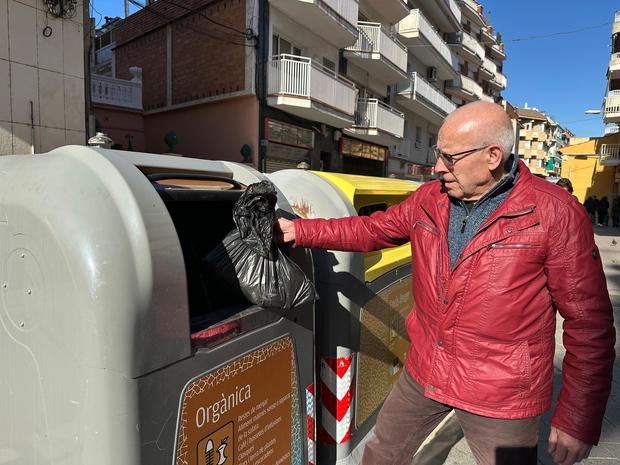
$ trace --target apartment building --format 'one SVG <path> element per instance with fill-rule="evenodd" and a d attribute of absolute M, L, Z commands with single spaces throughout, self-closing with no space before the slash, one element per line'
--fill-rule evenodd
<path fill-rule="evenodd" d="M 430 148 L 436 143 L 439 127 L 446 116 L 458 106 L 477 100 L 502 102 L 501 91 L 506 87 L 506 79 L 502 73 L 502 63 L 506 56 L 502 45 L 498 43 L 493 29 L 484 16 L 482 6 L 474 0 L 417 0 L 410 2 L 412 8 L 409 15 L 398 24 L 399 37 L 408 48 L 408 78 L 396 86 L 396 100 L 398 108 L 406 114 L 404 141 L 393 152 L 389 172 L 400 176 L 404 175 L 426 180 L 431 172 L 434 161 Z"/>
<path fill-rule="evenodd" d="M 555 177 L 560 175 L 562 161 L 559 150 L 568 144 L 570 139 L 573 135 L 570 131 L 560 126 L 555 120 L 536 108 L 528 108 L 527 103 L 524 108 L 516 108 L 520 126 L 518 145 L 518 155 L 534 174 L 541 177 Z"/>
<path fill-rule="evenodd" d="M 614 184 L 613 192 L 620 192 L 620 188 L 618 185 L 620 182 L 620 133 L 618 130 L 620 123 L 620 10 L 615 13 L 611 34 L 611 55 L 607 71 L 607 91 L 603 106 L 603 121 L 608 125 L 605 129 L 606 137 L 596 146 L 600 161 L 603 165 L 616 167 L 616 178 Z"/>
<path fill-rule="evenodd" d="M 610 130 L 611 133 L 615 132 L 615 128 L 620 122 L 620 11 L 616 11 L 612 25 L 611 46 L 611 55 L 607 72 L 607 91 L 604 103 L 604 109 L 603 119 L 606 124 L 612 125 L 614 129 Z"/>
<path fill-rule="evenodd" d="M 28 1 L 0 0 L 0 154 L 21 154 L 45 152 L 66 144 L 85 144 L 86 140 L 84 32 L 85 21 L 88 17 L 88 3 L 74 0 L 32 0 Z"/>
<path fill-rule="evenodd" d="M 241 148 L 244 149 L 243 158 L 266 172 L 308 164 L 311 168 L 350 173 L 421 178 L 429 177 L 434 162 L 429 148 L 436 143 L 438 129 L 445 116 L 461 104 L 478 99 L 500 101 L 505 79 L 501 73 L 502 49 L 483 15 L 482 8 L 472 0 L 194 0 L 183 9 L 174 0 L 160 0 L 100 33 L 93 79 L 93 100 L 97 102 L 97 122 L 100 128 L 112 134 L 116 142 L 134 141 L 133 147 L 163 153 L 171 148 L 163 140 L 172 133 L 177 143 L 174 150 L 187 156 L 241 160 Z M 478 44 L 476 66 L 466 64 L 464 56 L 470 49 L 457 43 L 464 27 L 470 28 Z M 472 95 L 456 90 L 450 94 L 457 82 L 479 81 L 480 91 Z M 474 10 L 483 26 L 472 26 L 465 10 Z M 493 73 L 470 75 L 489 62 Z M 235 36 L 234 31 L 249 31 L 249 37 Z M 489 82 L 504 79 L 495 90 Z M 203 36 L 207 29 L 219 39 Z"/>

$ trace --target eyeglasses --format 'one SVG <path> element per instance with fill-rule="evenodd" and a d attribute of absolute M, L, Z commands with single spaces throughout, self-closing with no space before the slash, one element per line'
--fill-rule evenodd
<path fill-rule="evenodd" d="M 457 161 L 461 159 L 478 151 L 485 149 L 489 147 L 488 145 L 482 147 L 470 149 L 453 154 L 449 154 L 442 151 L 437 146 L 433 146 L 432 149 L 434 155 L 437 160 L 441 159 L 447 168 L 452 168 Z"/>

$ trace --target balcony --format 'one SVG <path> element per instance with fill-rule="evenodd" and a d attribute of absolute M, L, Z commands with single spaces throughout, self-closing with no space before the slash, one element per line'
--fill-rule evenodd
<path fill-rule="evenodd" d="M 463 75 L 459 75 L 458 77 L 447 84 L 446 91 L 447 94 L 452 95 L 468 102 L 474 101 L 480 99 L 483 94 L 482 87 L 472 79 Z"/>
<path fill-rule="evenodd" d="M 485 57 L 479 69 L 479 73 L 481 77 L 486 80 L 490 80 L 494 78 L 497 73 L 497 65 L 489 59 Z"/>
<path fill-rule="evenodd" d="M 620 132 L 620 127 L 617 125 L 611 125 L 605 127 L 604 132 L 605 135 L 614 134 Z"/>
<path fill-rule="evenodd" d="M 406 77 L 407 59 L 407 48 L 397 40 L 389 36 L 381 27 L 381 23 L 358 22 L 359 35 L 358 41 L 352 46 L 346 48 L 343 55 L 351 62 L 369 72 L 372 76 L 386 85 L 390 85 L 400 81 Z"/>
<path fill-rule="evenodd" d="M 418 0 L 418 4 L 426 11 L 433 23 L 437 25 L 442 31 L 451 32 L 455 32 L 461 29 L 461 19 L 462 15 L 461 10 L 456 0 Z"/>
<path fill-rule="evenodd" d="M 95 64 L 100 64 L 105 63 L 112 60 L 113 54 L 113 50 L 116 45 L 114 41 L 112 43 L 100 48 L 95 51 Z"/>
<path fill-rule="evenodd" d="M 491 58 L 502 61 L 506 59 L 505 49 L 504 48 L 504 44 L 502 43 L 500 44 L 495 44 L 489 48 Z"/>
<path fill-rule="evenodd" d="M 485 49 L 473 36 L 463 30 L 460 34 L 453 35 L 456 39 L 448 45 L 466 60 L 481 64 L 485 56 Z"/>
<path fill-rule="evenodd" d="M 544 131 L 536 130 L 524 130 L 526 131 L 521 131 L 521 136 L 523 136 L 526 140 L 530 140 L 545 141 L 547 138 L 546 134 Z"/>
<path fill-rule="evenodd" d="M 384 23 L 395 24 L 404 18 L 409 14 L 409 8 L 405 0 L 360 0 L 364 6 L 369 8 L 377 13 L 376 19 L 381 19 Z"/>
<path fill-rule="evenodd" d="M 468 16 L 477 26 L 482 27 L 487 25 L 486 21 L 483 15 L 483 7 L 479 3 L 474 0 L 459 0 L 459 4 L 460 4 L 462 8 L 462 12 Z"/>
<path fill-rule="evenodd" d="M 493 34 L 493 30 L 491 26 L 486 26 L 488 27 L 482 27 L 481 30 L 481 42 L 486 45 L 492 44 L 497 44 L 497 42 L 496 38 Z"/>
<path fill-rule="evenodd" d="M 91 75 L 91 99 L 94 104 L 100 104 L 109 105 L 137 110 L 142 110 L 142 82 L 138 77 L 131 81 L 112 78 L 107 76 L 95 75 Z"/>
<path fill-rule="evenodd" d="M 609 73 L 608 78 L 611 79 L 615 79 L 620 78 L 620 53 L 613 53 L 610 60 L 609 65 Z"/>
<path fill-rule="evenodd" d="M 493 78 L 489 81 L 489 85 L 500 91 L 505 89 L 507 85 L 507 81 L 506 77 L 502 74 L 498 72 L 497 72 Z"/>
<path fill-rule="evenodd" d="M 615 14 L 615 18 L 614 23 L 612 27 L 612 35 L 619 33 L 620 33 L 620 11 L 617 11 Z"/>
<path fill-rule="evenodd" d="M 398 31 L 401 40 L 407 47 L 412 47 L 415 55 L 419 60 L 427 66 L 432 66 L 437 68 L 437 75 L 438 79 L 443 80 L 455 78 L 457 74 L 455 70 L 458 64 L 456 57 L 452 54 L 448 46 L 420 11 L 416 9 L 411 11 L 409 15 L 398 24 Z"/>
<path fill-rule="evenodd" d="M 602 165 L 620 165 L 620 144 L 602 144 L 600 150 L 600 159 Z"/>
<path fill-rule="evenodd" d="M 604 123 L 620 123 L 620 91 L 609 91 L 605 99 L 604 108 L 604 115 L 603 119 Z"/>
<path fill-rule="evenodd" d="M 447 115 L 456 109 L 456 105 L 441 92 L 416 73 L 411 73 L 408 79 L 397 86 L 397 97 L 399 104 L 415 114 L 422 116 L 427 120 L 437 125 L 441 124 Z"/>
<path fill-rule="evenodd" d="M 312 31 L 319 31 L 320 36 L 338 48 L 343 48 L 353 44 L 357 39 L 358 35 L 357 26 L 359 5 L 357 0 L 269 0 L 270 4 L 278 9 L 288 16 Z"/>
<path fill-rule="evenodd" d="M 375 98 L 365 99 L 358 99 L 357 108 L 355 115 L 355 123 L 351 129 L 345 129 L 345 132 L 349 133 L 360 139 L 386 146 L 397 144 L 403 138 L 405 117 L 403 113 Z"/>
<path fill-rule="evenodd" d="M 357 90 L 352 82 L 309 58 L 286 54 L 273 56 L 269 61 L 268 72 L 268 104 L 274 107 L 303 118 L 316 121 L 340 128 L 347 127 L 353 125 L 357 96 Z"/>

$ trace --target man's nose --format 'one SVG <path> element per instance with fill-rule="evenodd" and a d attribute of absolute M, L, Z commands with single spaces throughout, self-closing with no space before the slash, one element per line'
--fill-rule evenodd
<path fill-rule="evenodd" d="M 446 173 L 449 171 L 444 161 L 441 157 L 437 157 L 436 162 L 434 166 L 434 172 L 435 174 Z"/>

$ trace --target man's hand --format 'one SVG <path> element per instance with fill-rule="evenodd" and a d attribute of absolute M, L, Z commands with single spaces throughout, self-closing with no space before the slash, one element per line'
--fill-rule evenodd
<path fill-rule="evenodd" d="M 559 465 L 572 465 L 583 460 L 589 456 L 592 445 L 575 438 L 551 425 L 551 427 L 548 444 L 549 444 L 548 450 L 555 462 Z"/>
<path fill-rule="evenodd" d="M 276 243 L 287 243 L 295 241 L 295 229 L 293 221 L 288 220 L 283 218 L 279 218 L 274 225 L 274 233 L 273 238 Z"/>

